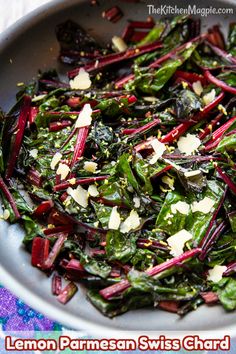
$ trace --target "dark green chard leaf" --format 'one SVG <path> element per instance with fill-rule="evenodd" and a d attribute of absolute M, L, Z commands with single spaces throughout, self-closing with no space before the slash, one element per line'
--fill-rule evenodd
<path fill-rule="evenodd" d="M 32 97 L 36 94 L 37 90 L 37 83 L 34 81 L 32 81 L 32 82 L 26 85 L 24 84 L 21 88 L 19 92 L 17 93 L 16 97 L 18 100 L 22 98 L 25 94 L 30 96 Z"/>
<path fill-rule="evenodd" d="M 222 153 L 230 151 L 235 151 L 236 145 L 236 134 L 232 134 L 227 136 L 226 136 L 221 140 L 216 149 L 217 152 L 222 152 Z"/>
<path fill-rule="evenodd" d="M 104 298 L 95 291 L 88 291 L 87 296 L 90 302 L 101 312 L 106 316 L 110 317 L 111 318 L 123 313 L 127 312 L 129 310 L 145 307 L 149 306 L 149 305 L 153 304 L 153 296 L 150 294 L 139 294 L 131 293 L 129 298 L 128 296 L 121 301 L 119 300 L 110 301 L 104 300 Z"/>
<path fill-rule="evenodd" d="M 63 247 L 63 251 L 66 252 L 72 253 L 76 258 L 80 259 L 80 258 L 82 255 L 82 250 L 79 244 L 79 243 L 74 240 L 70 239 L 67 239 L 64 243 Z"/>
<path fill-rule="evenodd" d="M 163 44 L 163 48 L 153 52 L 147 53 L 138 57 L 134 60 L 136 64 L 141 65 L 146 64 L 152 61 L 159 56 L 159 57 L 165 54 L 169 51 L 178 46 L 182 43 L 188 38 L 189 35 L 190 34 L 183 30 L 183 25 L 188 21 L 188 16 L 177 16 L 170 20 L 161 20 L 157 22 L 155 26 L 139 44 L 140 45 L 150 43 L 157 40 L 161 39 Z"/>
<path fill-rule="evenodd" d="M 231 23 L 229 29 L 228 39 L 227 48 L 230 53 L 234 56 L 236 56 L 236 23 Z"/>
<path fill-rule="evenodd" d="M 224 189 L 223 189 L 221 184 L 213 180 L 211 180 L 207 182 L 207 186 L 206 190 L 202 193 L 200 198 L 199 199 L 201 200 L 206 197 L 207 197 L 214 201 L 215 203 L 211 210 L 211 212 L 206 214 L 199 211 L 189 214 L 186 220 L 186 229 L 190 231 L 193 236 L 193 240 L 198 244 L 202 239 L 209 225 L 212 218 L 212 216 L 214 212 L 217 208 L 219 204 L 224 193 Z"/>
<path fill-rule="evenodd" d="M 209 254 L 208 257 L 208 265 L 212 267 L 216 265 L 223 265 L 231 262 L 235 260 L 236 237 L 235 233 L 227 233 L 223 235 L 222 235 L 216 243 L 212 250 Z"/>
<path fill-rule="evenodd" d="M 118 205 L 124 205 L 128 207 L 130 207 L 130 199 L 128 194 L 126 191 L 118 181 L 117 183 L 117 178 L 115 178 L 115 175 L 107 180 L 108 182 L 109 183 L 105 183 L 98 188 L 100 195 L 106 201 L 110 202 L 111 204 Z"/>
<path fill-rule="evenodd" d="M 105 206 L 104 204 L 93 202 L 95 201 L 91 201 L 91 203 L 95 211 L 96 216 L 100 223 L 101 223 L 102 227 L 106 228 L 108 224 L 111 212 L 112 212 L 112 207 L 110 206 Z"/>
<path fill-rule="evenodd" d="M 100 109 L 105 116 L 110 117 L 114 117 L 119 115 L 123 113 L 124 112 L 124 108 L 127 108 L 129 105 L 128 99 L 126 98 L 122 98 L 119 100 L 117 100 L 113 98 L 108 98 L 110 99 L 105 99 L 100 102 L 95 108 L 96 109 Z"/>
<path fill-rule="evenodd" d="M 110 266 L 104 261 L 96 260 L 84 254 L 82 254 L 80 258 L 80 261 L 83 266 L 87 272 L 91 274 L 100 276 L 102 278 L 107 278 L 109 275 L 111 271 L 111 266 Z"/>
<path fill-rule="evenodd" d="M 127 180 L 132 187 L 137 191 L 139 191 L 139 185 L 134 175 L 130 166 L 130 161 L 132 161 L 132 155 L 126 154 L 122 154 L 124 155 L 120 156 L 117 168 L 117 171 L 120 172 L 120 173 L 122 177 L 127 178 Z"/>
<path fill-rule="evenodd" d="M 33 211 L 32 207 L 28 204 L 23 196 L 19 191 L 20 190 L 15 188 L 11 191 L 17 206 L 18 210 L 23 213 L 31 214 Z"/>
<path fill-rule="evenodd" d="M 44 101 L 41 105 L 40 103 L 39 110 L 41 112 L 45 112 L 49 110 L 51 110 L 55 108 L 59 108 L 58 107 L 60 104 L 59 100 L 55 97 L 54 96 L 50 97 L 48 99 L 44 99 Z"/>
<path fill-rule="evenodd" d="M 109 144 L 112 144 L 114 140 L 114 134 L 112 128 L 104 125 L 102 122 L 99 122 L 92 130 L 89 136 L 90 139 L 93 140 L 95 144 L 99 146 L 100 150 L 104 152 L 105 151 L 109 148 Z"/>
<path fill-rule="evenodd" d="M 141 270 L 143 271 L 153 266 L 153 262 L 156 258 L 156 257 L 155 253 L 149 250 L 145 249 L 137 249 L 137 250 L 134 256 L 132 257 L 131 262 L 135 269 Z"/>
<path fill-rule="evenodd" d="M 165 200 L 156 220 L 156 227 L 170 235 L 172 235 L 185 228 L 186 221 L 187 215 L 183 214 L 178 211 L 177 210 L 175 214 L 174 215 L 171 209 L 171 206 L 179 202 L 180 201 L 185 202 L 188 200 L 182 195 L 176 191 L 172 191 L 167 193 Z"/>
<path fill-rule="evenodd" d="M 236 73 L 232 71 L 228 70 L 230 71 L 226 71 L 218 75 L 217 78 L 223 81 L 230 86 L 235 87 L 236 87 Z"/>
<path fill-rule="evenodd" d="M 107 258 L 111 261 L 118 260 L 124 263 L 128 262 L 134 255 L 136 251 L 136 245 L 137 235 L 135 234 L 124 234 L 118 231 L 114 230 L 109 230 L 106 237 L 106 250 Z"/>
<path fill-rule="evenodd" d="M 217 292 L 219 297 L 219 299 L 223 306 L 226 310 L 231 311 L 236 309 L 236 280 L 232 278 L 228 278 L 226 284 L 223 288 L 223 290 L 220 286 L 220 288 Z"/>
<path fill-rule="evenodd" d="M 236 232 L 236 211 L 232 211 L 234 212 L 230 212 L 228 215 L 232 231 L 235 232 Z"/>
<path fill-rule="evenodd" d="M 145 93 L 152 94 L 160 90 L 169 80 L 173 75 L 177 69 L 179 67 L 189 58 L 190 58 L 198 44 L 197 42 L 191 44 L 188 48 L 183 51 L 179 53 L 181 59 L 171 59 L 165 62 L 160 69 L 153 73 L 149 72 L 143 74 L 141 73 L 137 76 L 133 82 L 127 84 L 126 87 L 127 90 L 139 90 Z"/>
<path fill-rule="evenodd" d="M 141 273 L 133 270 L 128 273 L 128 279 L 134 289 L 141 292 L 153 293 L 155 302 L 160 301 L 165 299 L 168 300 L 173 300 L 177 301 L 184 300 L 188 300 L 194 298 L 199 292 L 201 286 L 194 284 L 190 284 L 186 281 L 179 284 L 175 282 L 174 286 L 167 286 L 163 285 L 161 281 L 153 278 L 144 273 Z"/>
<path fill-rule="evenodd" d="M 207 182 L 206 178 L 200 170 L 197 174 L 190 176 L 184 174 L 186 173 L 178 169 L 177 173 L 179 180 L 185 189 L 190 192 L 196 192 L 198 193 L 203 191 L 207 184 Z"/>
<path fill-rule="evenodd" d="M 150 195 L 152 194 L 153 190 L 151 179 L 153 177 L 161 171 L 166 165 L 167 164 L 158 161 L 153 165 L 151 165 L 141 158 L 141 156 L 136 156 L 133 162 L 133 166 L 134 170 L 138 177 L 141 183 L 141 187 L 143 191 L 148 193 Z"/>
<path fill-rule="evenodd" d="M 25 237 L 24 235 L 23 243 L 27 246 L 29 246 L 36 235 L 37 236 L 44 236 L 42 229 L 39 225 L 39 224 L 35 222 L 32 218 L 26 215 L 23 215 L 22 218 L 24 228 L 25 232 Z"/>
<path fill-rule="evenodd" d="M 175 110 L 177 117 L 181 119 L 189 117 L 191 115 L 196 112 L 200 110 L 201 106 L 201 103 L 199 97 L 191 91 L 186 89 L 187 90 L 181 90 L 179 94 L 178 95 L 175 106 Z"/>
<path fill-rule="evenodd" d="M 148 33 L 138 44 L 141 45 L 147 44 L 155 41 L 159 40 L 163 32 L 166 27 L 166 25 L 165 21 L 157 21 L 156 24 Z"/>
<path fill-rule="evenodd" d="M 214 56 L 212 56 L 208 55 L 203 52 L 196 50 L 193 54 L 191 59 L 192 59 L 194 63 L 195 63 L 199 66 L 205 68 L 213 69 L 219 66 L 222 66 L 227 65 L 227 60 L 223 61 L 221 58 Z"/>

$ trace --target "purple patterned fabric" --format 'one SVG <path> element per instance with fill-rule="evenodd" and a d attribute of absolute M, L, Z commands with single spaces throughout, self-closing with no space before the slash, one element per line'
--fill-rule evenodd
<path fill-rule="evenodd" d="M 5 331 L 43 331 L 60 330 L 61 326 L 31 308 L 19 299 L 12 294 L 6 289 L 4 287 L 0 287 L 0 321 L 2 324 L 2 329 Z"/>

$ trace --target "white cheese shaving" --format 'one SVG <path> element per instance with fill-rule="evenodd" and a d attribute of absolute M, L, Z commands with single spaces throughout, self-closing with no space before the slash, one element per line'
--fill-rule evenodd
<path fill-rule="evenodd" d="M 203 213 L 206 214 L 210 212 L 215 203 L 215 201 L 208 197 L 204 197 L 203 199 L 198 202 L 196 202 L 196 201 L 192 203 L 191 208 L 193 213 L 198 211 Z"/>
<path fill-rule="evenodd" d="M 3 213 L 3 219 L 6 220 L 10 217 L 10 211 L 7 209 L 5 209 Z"/>
<path fill-rule="evenodd" d="M 227 115 L 228 114 L 226 108 L 221 104 L 218 105 L 218 110 L 225 115 Z"/>
<path fill-rule="evenodd" d="M 145 101 L 154 103 L 158 101 L 158 100 L 159 99 L 154 96 L 146 96 L 142 98 L 145 100 Z"/>
<path fill-rule="evenodd" d="M 192 171 L 188 171 L 184 172 L 184 176 L 186 177 L 190 177 L 195 176 L 202 173 L 201 172 L 200 170 L 194 170 Z"/>
<path fill-rule="evenodd" d="M 115 48 L 116 49 L 120 52 L 121 52 L 125 51 L 128 47 L 124 40 L 122 40 L 124 39 L 118 36 L 113 36 L 112 41 L 113 44 Z"/>
<path fill-rule="evenodd" d="M 172 190 L 176 189 L 174 187 L 174 183 L 175 179 L 170 177 L 166 175 L 161 178 L 162 182 L 166 184 L 171 190 Z"/>
<path fill-rule="evenodd" d="M 120 231 L 123 233 L 126 233 L 130 231 L 135 229 L 140 226 L 140 218 L 138 214 L 135 210 L 132 210 L 129 215 L 124 222 L 121 223 Z"/>
<path fill-rule="evenodd" d="M 68 195 L 69 195 L 74 199 L 76 203 L 85 208 L 88 206 L 88 192 L 79 185 L 76 189 L 72 189 L 70 186 L 67 190 Z"/>
<path fill-rule="evenodd" d="M 32 98 L 32 102 L 36 102 L 41 100 L 45 98 L 47 95 L 45 94 L 40 94 L 42 95 L 35 96 Z"/>
<path fill-rule="evenodd" d="M 57 175 L 60 175 L 62 180 L 66 179 L 66 178 L 68 175 L 70 171 L 70 169 L 68 165 L 61 163 L 60 162 L 56 172 Z"/>
<path fill-rule="evenodd" d="M 91 86 L 91 82 L 90 77 L 88 72 L 87 72 L 82 68 L 80 68 L 79 73 L 80 74 L 76 75 L 70 82 L 69 81 L 71 89 L 76 90 L 83 90 L 87 89 Z"/>
<path fill-rule="evenodd" d="M 50 164 L 51 169 L 55 169 L 56 165 L 58 164 L 62 157 L 62 154 L 58 152 L 56 152 L 53 157 Z"/>
<path fill-rule="evenodd" d="M 192 86 L 194 92 L 199 96 L 201 96 L 202 92 L 203 92 L 203 88 L 201 82 L 202 81 L 197 81 L 193 83 Z"/>
<path fill-rule="evenodd" d="M 116 206 L 112 208 L 112 211 L 110 215 L 108 226 L 109 229 L 118 230 L 121 222 L 121 220 L 119 212 L 117 210 L 117 206 Z"/>
<path fill-rule="evenodd" d="M 156 138 L 150 141 L 150 145 L 152 146 L 154 151 L 154 155 L 153 156 L 149 162 L 151 164 L 155 164 L 160 157 L 162 156 L 166 149 L 165 144 L 162 143 L 157 139 Z"/>
<path fill-rule="evenodd" d="M 74 178 L 69 179 L 68 182 L 72 185 L 76 184 L 76 178 L 72 177 Z"/>
<path fill-rule="evenodd" d="M 182 201 L 178 201 L 177 203 L 171 205 L 171 210 L 173 214 L 176 214 L 177 211 L 182 214 L 185 215 L 187 215 L 189 213 L 190 207 L 188 203 Z"/>
<path fill-rule="evenodd" d="M 191 42 L 187 43 L 187 44 L 185 48 L 188 49 L 191 47 L 193 43 Z"/>
<path fill-rule="evenodd" d="M 227 267 L 225 266 L 216 265 L 216 266 L 208 271 L 208 275 L 207 279 L 210 281 L 211 281 L 215 283 L 219 282 L 222 278 L 223 274 L 227 269 Z"/>
<path fill-rule="evenodd" d="M 97 189 L 96 185 L 92 184 L 94 185 L 90 185 L 88 188 L 88 194 L 93 197 L 95 197 L 99 195 L 99 193 Z"/>
<path fill-rule="evenodd" d="M 178 148 L 180 152 L 186 154 L 186 155 L 190 155 L 195 151 L 196 151 L 201 144 L 201 142 L 199 138 L 192 134 L 190 134 L 188 133 L 186 137 L 180 137 L 177 143 Z"/>
<path fill-rule="evenodd" d="M 97 163 L 91 161 L 87 161 L 85 162 L 84 163 L 84 170 L 85 170 L 89 172 L 95 173 L 97 168 Z"/>
<path fill-rule="evenodd" d="M 183 252 L 184 247 L 185 243 L 191 239 L 192 239 L 192 234 L 186 230 L 184 229 L 181 230 L 167 239 L 167 242 L 171 249 L 171 251 L 170 252 L 173 257 L 177 257 L 181 255 Z"/>
<path fill-rule="evenodd" d="M 38 154 L 38 150 L 37 149 L 33 149 L 29 151 L 29 155 L 35 159 L 37 158 Z"/>
<path fill-rule="evenodd" d="M 75 128 L 79 128 L 91 125 L 92 120 L 91 113 L 92 115 L 92 110 L 90 104 L 85 104 L 80 113 L 79 114 L 78 118 L 75 124 Z"/>
<path fill-rule="evenodd" d="M 133 198 L 134 206 L 135 208 L 139 208 L 140 206 L 140 198 L 139 197 L 135 197 Z"/>
<path fill-rule="evenodd" d="M 205 105 L 207 105 L 211 103 L 215 98 L 216 97 L 216 93 L 215 89 L 212 89 L 211 91 L 203 96 L 203 100 Z"/>

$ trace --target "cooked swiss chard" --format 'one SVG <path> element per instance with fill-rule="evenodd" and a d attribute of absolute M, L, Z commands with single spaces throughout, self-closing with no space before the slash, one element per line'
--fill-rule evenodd
<path fill-rule="evenodd" d="M 104 48 L 74 22 L 67 21 L 57 27 L 56 32 L 61 48 L 59 59 L 65 64 L 75 65 L 68 73 L 68 80 L 64 81 L 56 71 L 40 72 L 37 80 L 22 88 L 17 97 L 17 104 L 6 114 L 0 112 L 0 192 L 3 206 L 2 219 L 20 223 L 25 229 L 24 245 L 32 255 L 32 265 L 52 276 L 52 292 L 62 304 L 68 302 L 77 292 L 76 282 L 88 287 L 88 300 L 105 315 L 111 317 L 139 307 L 152 306 L 183 315 L 204 303 L 211 304 L 220 302 L 226 310 L 236 310 L 235 285 L 236 255 L 236 179 L 235 175 L 236 119 L 235 95 L 236 91 L 236 34 L 235 23 L 230 26 L 226 43 L 217 25 L 206 33 L 200 34 L 200 22 L 187 16 L 179 16 L 170 20 L 130 21 L 123 33 L 123 37 L 114 37 L 111 44 Z M 71 282 L 62 289 L 62 276 Z"/>

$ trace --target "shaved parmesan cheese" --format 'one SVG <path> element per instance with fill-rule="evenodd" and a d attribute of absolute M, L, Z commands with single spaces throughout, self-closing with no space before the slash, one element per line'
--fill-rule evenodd
<path fill-rule="evenodd" d="M 29 151 L 29 155 L 34 158 L 36 159 L 38 155 L 38 150 L 37 149 L 33 149 Z"/>
<path fill-rule="evenodd" d="M 166 176 L 163 176 L 161 180 L 162 180 L 162 182 L 169 186 L 170 189 L 172 190 L 176 189 L 174 187 L 174 180 L 175 182 L 174 178 L 168 177 L 170 176 L 164 175 Z"/>
<path fill-rule="evenodd" d="M 200 170 L 193 170 L 195 171 L 190 171 L 184 172 L 184 176 L 187 177 L 191 177 L 195 176 L 202 173 L 201 172 Z"/>
<path fill-rule="evenodd" d="M 165 144 L 162 143 L 157 139 L 156 138 L 150 141 L 150 145 L 152 146 L 154 151 L 154 155 L 153 156 L 149 162 L 151 164 L 155 164 L 160 157 L 162 156 L 166 149 Z"/>
<path fill-rule="evenodd" d="M 74 178 L 69 179 L 68 182 L 72 185 L 74 185 L 76 182 L 76 178 L 72 177 Z"/>
<path fill-rule="evenodd" d="M 201 144 L 201 142 L 199 138 L 192 134 L 187 134 L 187 136 L 185 137 L 180 137 L 177 143 L 178 148 L 180 152 L 185 154 L 188 155 L 192 154 Z"/>
<path fill-rule="evenodd" d="M 93 197 L 95 197 L 99 195 L 99 193 L 97 189 L 96 185 L 90 185 L 88 188 L 88 194 Z"/>
<path fill-rule="evenodd" d="M 140 198 L 139 197 L 135 197 L 133 198 L 134 206 L 135 208 L 139 208 L 140 206 Z"/>
<path fill-rule="evenodd" d="M 186 242 L 192 239 L 192 234 L 186 230 L 184 229 L 181 230 L 172 236 L 167 239 L 167 242 L 170 247 L 171 247 L 171 251 L 170 252 L 173 257 L 177 257 L 181 255 L 183 252 L 184 246 Z"/>
<path fill-rule="evenodd" d="M 147 96 L 143 97 L 144 100 L 148 102 L 152 102 L 153 103 L 158 102 L 158 98 L 157 98 L 154 96 Z"/>
<path fill-rule="evenodd" d="M 91 113 L 92 115 L 92 110 L 90 104 L 85 104 L 81 111 L 75 124 L 75 128 L 79 128 L 91 125 L 92 120 Z"/>
<path fill-rule="evenodd" d="M 216 93 L 215 89 L 212 89 L 211 91 L 203 96 L 203 100 L 205 105 L 207 105 L 211 103 L 215 98 L 216 97 Z"/>
<path fill-rule="evenodd" d="M 178 201 L 177 203 L 171 205 L 171 210 L 173 214 L 176 214 L 177 211 L 182 214 L 187 215 L 189 213 L 190 207 L 188 203 L 182 201 Z"/>
<path fill-rule="evenodd" d="M 97 163 L 88 161 L 87 160 L 84 164 L 84 169 L 89 172 L 95 173 L 97 168 Z"/>
<path fill-rule="evenodd" d="M 135 210 L 132 210 L 130 213 L 130 214 L 126 220 L 121 224 L 120 230 L 122 233 L 126 233 L 130 231 L 135 229 L 140 226 L 140 218 L 138 214 Z"/>
<path fill-rule="evenodd" d="M 112 41 L 113 44 L 115 48 L 116 49 L 120 52 L 121 52 L 125 51 L 128 47 L 124 40 L 122 40 L 124 39 L 118 36 L 113 36 Z"/>
<path fill-rule="evenodd" d="M 76 189 L 72 189 L 70 186 L 67 190 L 68 195 L 69 195 L 74 199 L 76 203 L 85 208 L 88 206 L 88 192 L 79 185 Z"/>
<path fill-rule="evenodd" d="M 185 48 L 187 49 L 191 48 L 191 47 L 193 43 L 191 42 L 187 43 L 187 44 Z"/>
<path fill-rule="evenodd" d="M 201 96 L 202 92 L 203 92 L 203 88 L 201 82 L 202 81 L 197 81 L 193 83 L 192 86 L 194 92 L 199 96 Z"/>
<path fill-rule="evenodd" d="M 108 226 L 109 229 L 118 230 L 121 222 L 121 220 L 119 212 L 117 210 L 117 206 L 116 206 L 112 208 L 112 211 L 110 215 Z"/>
<path fill-rule="evenodd" d="M 219 282 L 222 278 L 223 274 L 227 269 L 227 267 L 225 266 L 216 265 L 216 266 L 208 271 L 208 275 L 207 280 L 211 281 L 215 283 Z"/>
<path fill-rule="evenodd" d="M 6 220 L 10 217 L 10 211 L 7 209 L 5 209 L 3 213 L 3 219 Z"/>
<path fill-rule="evenodd" d="M 203 197 L 205 198 L 198 202 L 195 201 L 191 206 L 192 212 L 201 212 L 205 214 L 209 213 L 214 205 L 215 203 L 215 201 L 208 197 Z"/>
<path fill-rule="evenodd" d="M 32 98 L 32 102 L 36 102 L 41 100 L 45 98 L 46 96 L 46 94 L 40 94 L 42 95 L 35 96 Z"/>
<path fill-rule="evenodd" d="M 66 178 L 68 175 L 70 171 L 70 169 L 68 165 L 61 163 L 60 162 L 56 172 L 57 175 L 60 175 L 62 180 L 66 179 Z"/>
<path fill-rule="evenodd" d="M 225 115 L 227 115 L 228 114 L 225 107 L 221 104 L 218 105 L 218 110 Z"/>
<path fill-rule="evenodd" d="M 56 152 L 53 157 L 50 164 L 51 169 L 55 169 L 56 165 L 58 164 L 62 157 L 62 154 L 58 152 Z"/>
<path fill-rule="evenodd" d="M 83 68 L 81 68 L 78 75 L 73 78 L 75 79 L 70 80 L 70 85 L 71 89 L 76 90 L 83 90 L 88 89 L 91 85 L 91 81 L 89 75 L 88 71 L 87 73 Z"/>

